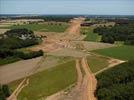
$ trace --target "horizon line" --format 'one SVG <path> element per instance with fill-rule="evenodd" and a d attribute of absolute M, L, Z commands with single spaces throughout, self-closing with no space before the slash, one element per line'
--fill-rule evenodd
<path fill-rule="evenodd" d="M 93 16 L 91 15 L 96 16 L 104 16 L 102 15 L 111 16 L 134 16 L 134 14 L 12 14 L 8 13 L 10 14 L 0 14 L 1 15 L 84 15 L 91 16 L 89 15 Z"/>

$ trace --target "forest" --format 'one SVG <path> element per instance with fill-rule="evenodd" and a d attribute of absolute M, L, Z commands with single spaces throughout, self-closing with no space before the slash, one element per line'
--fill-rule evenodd
<path fill-rule="evenodd" d="M 0 49 L 0 65 L 2 65 L 11 62 L 9 61 L 13 62 L 21 59 L 28 59 L 36 57 L 44 55 L 43 54 L 43 52 L 41 50 L 37 51 L 31 51 L 27 52 L 19 51 L 18 49 L 30 46 L 37 44 L 41 41 L 41 39 L 35 36 L 33 32 L 27 29 L 12 29 L 8 31 L 3 34 L 1 34 L 0 39 L 0 44 L 1 42 Z"/>
<path fill-rule="evenodd" d="M 108 43 L 114 43 L 116 41 L 122 41 L 125 43 L 123 44 L 130 45 L 134 45 L 134 21 L 121 22 L 117 21 L 115 26 L 101 26 L 94 29 L 94 32 L 97 33 L 102 36 L 101 42 Z"/>
<path fill-rule="evenodd" d="M 103 72 L 103 73 L 98 74 L 96 77 L 98 81 L 97 86 L 96 95 L 98 99 L 99 100 L 133 100 L 134 96 L 134 61 L 130 61 L 126 62 L 116 66 L 115 67 Z"/>

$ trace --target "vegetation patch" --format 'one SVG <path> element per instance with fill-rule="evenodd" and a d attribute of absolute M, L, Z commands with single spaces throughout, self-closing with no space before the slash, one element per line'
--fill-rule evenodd
<path fill-rule="evenodd" d="M 131 20 L 129 21 L 128 22 L 124 24 L 125 23 L 122 23 L 118 24 L 120 23 L 113 25 L 115 26 L 106 26 L 108 27 L 104 26 L 98 27 L 94 29 L 94 32 L 100 34 L 98 35 L 102 35 L 102 37 L 101 41 L 107 43 L 114 43 L 116 41 L 123 41 L 124 43 L 125 44 L 130 45 L 134 45 L 134 21 Z"/>
<path fill-rule="evenodd" d="M 20 58 L 16 57 L 6 57 L 8 58 L 0 59 L 0 65 L 3 65 L 15 62 L 20 60 Z"/>
<path fill-rule="evenodd" d="M 1 65 L 17 61 L 21 59 L 29 59 L 41 56 L 43 55 L 43 53 L 40 49 L 40 51 L 30 51 L 26 53 L 22 51 L 20 51 L 16 50 L 18 49 L 34 45 L 39 43 L 41 40 L 40 38 L 36 37 L 32 31 L 25 29 L 13 29 L 11 30 L 10 30 L 6 32 L 5 33 L 0 35 L 0 44 L 1 42 L 0 49 L 0 65 Z"/>
<path fill-rule="evenodd" d="M 33 100 L 37 100 L 37 99 L 45 97 L 53 94 L 59 91 L 76 82 L 77 78 L 77 75 L 75 67 L 75 63 L 74 61 L 71 61 L 58 65 L 57 66 L 50 69 L 48 69 L 44 71 L 40 72 L 29 77 L 30 81 L 29 85 L 22 90 L 18 97 L 19 100 L 25 100 L 23 99 Z M 21 80 L 17 81 L 16 81 L 9 84 L 10 87 L 12 91 L 13 91 L 20 82 Z"/>
<path fill-rule="evenodd" d="M 101 36 L 100 36 L 96 33 L 93 32 L 94 27 L 93 29 L 93 27 L 82 27 L 81 29 L 81 33 L 87 36 L 85 38 L 84 40 L 87 41 L 92 41 L 96 42 L 101 40 Z"/>
<path fill-rule="evenodd" d="M 99 54 L 111 57 L 123 60 L 134 60 L 134 53 L 133 55 L 134 50 L 134 46 L 130 46 L 122 45 L 124 46 L 119 46 L 110 48 L 95 50 L 94 52 L 98 53 Z"/>
<path fill-rule="evenodd" d="M 97 75 L 96 77 L 98 81 L 97 84 L 96 96 L 98 97 L 98 100 L 133 100 L 134 96 L 134 61 L 129 61 L 127 62 L 126 62 L 122 64 L 118 65 L 115 67 L 103 72 L 102 73 Z"/>
<path fill-rule="evenodd" d="M 109 63 L 108 62 L 109 59 L 105 57 L 94 55 L 89 56 L 87 58 L 88 64 L 92 72 L 94 73 L 106 67 L 108 67 Z"/>
<path fill-rule="evenodd" d="M 6 100 L 6 98 L 10 96 L 10 94 L 9 87 L 6 85 L 1 85 L 0 83 L 0 100 Z"/>

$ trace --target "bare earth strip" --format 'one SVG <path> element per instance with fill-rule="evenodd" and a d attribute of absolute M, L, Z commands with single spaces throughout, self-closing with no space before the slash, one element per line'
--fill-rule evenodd
<path fill-rule="evenodd" d="M 66 48 L 66 45 L 68 45 L 70 40 L 73 40 L 80 39 L 80 26 L 81 22 L 85 19 L 81 18 L 77 18 L 79 19 L 73 19 L 70 24 L 70 27 L 63 33 L 59 34 L 47 35 L 47 38 L 44 38 L 42 43 L 39 45 L 31 48 L 31 50 L 40 50 L 40 49 L 46 52 L 50 52 L 64 48 Z M 39 33 L 42 34 L 44 33 Z"/>
<path fill-rule="evenodd" d="M 28 60 L 20 61 L 10 64 L 6 65 L 0 67 L 0 83 L 3 84 L 8 83 L 15 80 L 19 79 L 25 76 L 36 64 L 40 61 L 41 57 L 37 58 Z"/>
<path fill-rule="evenodd" d="M 95 42 L 81 41 L 71 41 L 72 44 L 82 44 L 83 45 L 83 49 L 87 51 L 90 51 L 98 49 L 109 48 L 115 46 L 116 46 L 116 45 L 105 43 Z"/>
<path fill-rule="evenodd" d="M 35 66 L 37 66 L 38 62 L 40 62 L 41 58 L 41 57 L 36 58 L 27 60 L 25 60 L 19 61 L 11 64 L 5 65 L 0 67 L 0 83 L 2 84 L 6 84 L 15 80 L 25 77 L 27 74 L 28 73 L 33 70 Z M 35 71 L 37 72 L 53 67 L 58 64 L 59 64 L 60 59 L 53 57 L 46 57 L 40 66 L 40 68 Z"/>
<path fill-rule="evenodd" d="M 84 100 L 96 100 L 96 97 L 94 95 L 95 89 L 96 91 L 97 79 L 96 81 L 95 77 L 91 71 L 90 71 L 86 58 L 83 58 L 81 62 L 82 65 L 86 75 L 85 75 L 87 82 L 87 93 L 86 93 L 88 98 L 87 99 L 85 98 Z"/>
<path fill-rule="evenodd" d="M 48 55 L 60 56 L 64 56 L 77 57 L 82 57 L 86 55 L 86 53 L 78 50 L 73 49 L 69 49 L 65 48 L 66 49 L 62 49 L 52 52 L 48 53 Z"/>

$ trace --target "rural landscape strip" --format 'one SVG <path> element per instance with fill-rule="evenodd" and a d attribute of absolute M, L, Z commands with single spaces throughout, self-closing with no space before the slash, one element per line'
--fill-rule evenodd
<path fill-rule="evenodd" d="M 96 75 L 110 68 L 114 67 L 114 66 L 124 62 L 126 62 L 121 60 L 110 58 L 112 57 L 106 57 L 109 58 L 109 66 L 102 69 L 94 73 L 90 70 L 90 62 L 89 64 L 85 55 L 82 56 L 84 57 L 75 58 L 75 61 L 76 65 L 75 65 L 77 73 L 77 81 L 75 86 L 73 87 L 72 87 L 66 94 L 64 90 L 56 93 L 56 94 L 53 95 L 48 97 L 47 100 L 54 100 L 52 99 L 58 100 L 62 98 L 72 100 L 97 100 L 96 96 L 95 98 L 95 93 L 97 85 L 97 81 L 95 77 L 95 75 Z M 47 47 L 46 44 L 46 40 L 44 39 L 42 43 L 43 44 L 37 45 L 38 46 L 32 48 L 33 50 L 37 49 L 48 50 L 46 51 L 48 52 L 52 52 L 56 50 L 58 51 L 59 50 L 63 48 L 72 48 L 70 41 L 77 41 L 81 42 L 81 40 L 79 40 L 80 32 L 80 25 L 84 19 L 82 18 L 78 18 L 74 20 L 72 20 L 70 27 L 62 34 L 64 35 L 60 35 L 57 40 L 54 40 L 55 37 L 51 37 L 50 40 L 48 38 L 47 41 L 48 42 Z M 40 66 L 44 61 L 45 58 L 43 56 L 42 58 L 33 69 L 29 71 L 25 77 L 20 83 L 8 99 L 9 100 L 16 100 L 18 96 L 22 89 L 29 85 L 30 80 L 29 77 L 32 74 L 36 73 L 36 72 L 40 67 Z M 85 50 L 83 43 L 79 43 L 79 49 L 83 49 Z M 102 55 L 95 54 L 94 55 L 100 56 Z M 110 48 L 113 45 L 109 45 Z M 46 49 L 44 47 L 45 45 L 46 46 Z M 61 42 L 61 38 L 63 38 L 62 40 Z M 84 76 L 83 74 L 84 71 Z"/>

